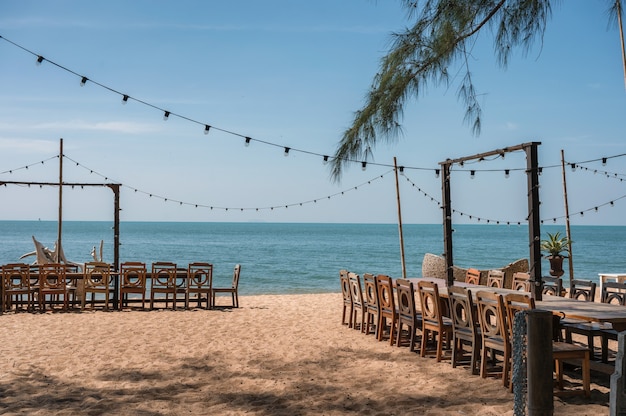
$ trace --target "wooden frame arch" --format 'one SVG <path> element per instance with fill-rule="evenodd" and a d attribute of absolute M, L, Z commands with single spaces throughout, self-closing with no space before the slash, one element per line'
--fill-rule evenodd
<path fill-rule="evenodd" d="M 530 263 L 530 274 L 532 295 L 537 301 L 542 299 L 541 288 L 542 284 L 541 263 L 541 251 L 540 246 L 541 238 L 539 205 L 539 189 L 538 146 L 541 142 L 531 142 L 456 159 L 448 159 L 439 163 L 441 167 L 443 224 L 444 238 L 444 255 L 446 262 L 446 267 L 448 286 L 454 285 L 453 264 L 452 213 L 450 193 L 450 176 L 452 164 L 473 160 L 478 160 L 488 157 L 522 150 L 526 153 L 527 167 L 528 212 Z"/>

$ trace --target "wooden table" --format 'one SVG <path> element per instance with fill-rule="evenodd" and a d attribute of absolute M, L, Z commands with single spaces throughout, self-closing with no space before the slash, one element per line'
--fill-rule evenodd
<path fill-rule="evenodd" d="M 591 302 L 563 297 L 543 295 L 541 301 L 536 301 L 536 308 L 551 311 L 553 314 L 569 318 L 601 323 L 611 323 L 614 329 L 619 332 L 626 331 L 626 307 L 620 305 Z M 504 295 L 511 293 L 520 293 L 511 289 L 506 289 L 470 284 L 463 282 L 455 282 L 455 286 L 463 287 L 471 289 L 473 294 L 479 291 L 486 291 L 495 292 Z M 417 283 L 421 280 L 425 280 L 438 283 L 440 296 L 447 298 L 447 283 L 445 279 L 424 277 L 426 278 L 409 278 L 417 288 Z"/>

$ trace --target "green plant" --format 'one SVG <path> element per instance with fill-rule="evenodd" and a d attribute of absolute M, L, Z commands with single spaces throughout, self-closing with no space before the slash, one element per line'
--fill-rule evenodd
<path fill-rule="evenodd" d="M 553 234 L 547 232 L 548 238 L 541 241 L 541 250 L 548 253 L 552 256 L 565 256 L 561 253 L 564 252 L 569 253 L 569 245 L 572 241 L 565 236 L 561 236 L 561 232 L 557 232 Z"/>

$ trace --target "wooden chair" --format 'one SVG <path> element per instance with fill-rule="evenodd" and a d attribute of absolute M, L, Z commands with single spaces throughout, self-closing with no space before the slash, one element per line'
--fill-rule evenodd
<path fill-rule="evenodd" d="M 421 329 L 422 323 L 422 315 L 416 311 L 413 282 L 403 279 L 396 279 L 396 289 L 398 301 L 398 325 L 396 345 L 399 347 L 401 342 L 403 332 L 402 331 L 403 326 L 406 324 L 410 350 L 412 353 L 415 349 L 415 342 L 417 338 L 417 331 Z"/>
<path fill-rule="evenodd" d="M 89 293 L 91 293 L 91 298 L 92 310 L 95 306 L 95 300 L 96 294 L 104 294 L 104 309 L 108 310 L 109 301 L 114 290 L 111 286 L 111 265 L 103 262 L 88 262 L 84 264 L 83 273 L 83 295 L 81 299 L 81 310 L 84 310 L 87 299 Z"/>
<path fill-rule="evenodd" d="M 555 370 L 557 379 L 557 383 L 559 390 L 563 390 L 563 363 L 565 360 L 578 359 L 582 361 L 582 370 L 583 386 L 582 390 L 568 392 L 570 393 L 581 393 L 588 397 L 590 396 L 590 372 L 589 351 L 587 347 L 557 341 L 553 341 L 552 348 L 552 355 L 555 362 Z M 510 333 L 512 339 L 512 323 L 515 315 L 518 311 L 535 309 L 535 304 L 534 299 L 527 294 L 520 293 L 518 294 L 509 294 L 505 295 L 504 300 L 507 311 L 507 318 L 509 323 Z"/>
<path fill-rule="evenodd" d="M 150 292 L 150 309 L 154 309 L 154 301 L 157 300 L 164 299 L 159 294 L 165 294 L 165 308 L 167 308 L 169 303 L 169 296 L 172 295 L 173 310 L 177 309 L 176 308 L 177 280 L 177 265 L 172 262 L 156 262 L 152 264 Z"/>
<path fill-rule="evenodd" d="M 34 308 L 34 303 L 35 295 L 38 291 L 38 285 L 31 286 L 30 267 L 28 264 L 18 263 L 3 264 L 1 269 L 2 277 L 2 291 L 3 297 L 0 301 L 0 313 L 7 310 L 11 310 L 14 303 L 16 312 L 20 305 L 22 309 L 26 303 L 26 310 L 32 311 Z"/>
<path fill-rule="evenodd" d="M 502 288 L 504 287 L 504 278 L 505 276 L 503 271 L 501 270 L 490 270 L 488 273 L 487 282 L 487 286 L 491 287 Z"/>
<path fill-rule="evenodd" d="M 563 296 L 564 292 L 563 291 L 563 283 L 562 278 L 556 277 L 542 276 L 542 294 L 554 296 Z"/>
<path fill-rule="evenodd" d="M 353 305 L 353 315 L 352 328 L 357 329 L 357 325 L 358 323 L 358 328 L 361 332 L 365 332 L 365 318 L 367 310 L 367 306 L 364 301 L 360 277 L 357 273 L 348 272 L 348 277 L 350 285 L 351 294 Z"/>
<path fill-rule="evenodd" d="M 442 303 L 440 298 L 437 284 L 429 281 L 420 281 L 418 284 L 418 292 L 420 301 L 422 316 L 422 339 L 420 356 L 424 357 L 426 354 L 426 348 L 430 334 L 437 335 L 436 358 L 437 362 L 441 361 L 442 357 L 443 343 L 446 342 L 449 346 L 453 333 L 453 325 L 451 319 L 443 316 L 442 309 Z"/>
<path fill-rule="evenodd" d="M 38 293 L 40 309 L 45 311 L 46 296 L 50 294 L 50 306 L 54 309 L 53 305 L 54 301 L 62 296 L 63 298 L 63 303 L 62 310 L 68 310 L 68 297 L 69 297 L 66 278 L 66 265 L 58 263 L 39 264 L 39 293 Z"/>
<path fill-rule="evenodd" d="M 530 292 L 531 290 L 530 278 L 530 274 L 526 272 L 517 272 L 513 274 L 512 285 L 512 289 L 514 290 L 526 292 Z"/>
<path fill-rule="evenodd" d="M 365 332 L 368 336 L 372 326 L 376 328 L 375 333 L 377 339 L 378 332 L 378 323 L 380 312 L 380 306 L 378 302 L 378 291 L 375 278 L 372 274 L 364 273 L 363 277 L 364 285 L 364 292 L 366 307 L 366 325 Z"/>
<path fill-rule="evenodd" d="M 238 286 L 240 278 L 241 266 L 240 264 L 235 264 L 234 268 L 232 280 L 231 287 L 227 288 L 217 288 L 213 287 L 212 290 L 213 297 L 212 304 L 214 308 L 215 306 L 216 294 L 230 294 L 232 301 L 232 308 L 239 308 L 238 293 Z"/>
<path fill-rule="evenodd" d="M 561 326 L 565 333 L 565 341 L 572 344 L 572 332 L 587 337 L 587 343 L 592 359 L 595 355 L 594 338 L 602 335 L 600 331 L 601 329 L 600 324 L 571 318 L 561 319 Z M 575 279 L 571 281 L 569 293 L 570 298 L 591 302 L 595 302 L 595 295 L 597 286 L 595 282 L 588 280 Z M 608 359 L 608 350 L 607 357 L 602 356 L 601 358 L 605 363 Z"/>
<path fill-rule="evenodd" d="M 393 345 L 398 318 L 398 312 L 395 305 L 393 282 L 389 276 L 383 275 L 377 275 L 376 280 L 379 296 L 380 314 L 378 326 L 378 340 L 382 341 L 385 327 L 386 328 L 389 323 L 389 333 L 390 345 Z"/>
<path fill-rule="evenodd" d="M 448 291 L 449 309 L 453 325 L 452 362 L 453 369 L 464 360 L 464 344 L 469 344 L 471 349 L 470 356 L 470 367 L 472 374 L 479 374 L 479 369 L 478 365 L 481 346 L 481 334 L 476 307 L 472 298 L 472 294 L 470 289 L 463 288 L 456 286 L 449 286 Z"/>
<path fill-rule="evenodd" d="M 479 285 L 480 283 L 480 271 L 476 269 L 472 268 L 470 268 L 466 271 L 465 282 L 466 283 L 470 284 Z"/>
<path fill-rule="evenodd" d="M 340 282 L 342 291 L 343 299 L 342 324 L 347 325 L 351 328 L 352 326 L 353 309 L 352 302 L 350 287 L 347 270 L 340 270 Z M 346 317 L 349 319 L 346 321 Z"/>
<path fill-rule="evenodd" d="M 84 287 L 81 269 L 78 264 L 69 263 L 65 263 L 66 281 L 68 296 L 68 302 L 71 307 L 76 307 L 82 304 L 82 300 L 84 296 Z"/>
<path fill-rule="evenodd" d="M 129 299 L 129 295 L 136 294 L 141 295 L 142 309 L 145 309 L 146 295 L 146 281 L 147 271 L 145 263 L 139 262 L 125 262 L 120 265 L 120 301 L 117 307 L 121 310 L 124 306 L 128 306 Z"/>
<path fill-rule="evenodd" d="M 573 299 L 577 299 L 582 300 L 593 302 L 595 301 L 595 295 L 597 286 L 595 282 L 586 280 L 575 279 L 571 281 L 569 293 L 569 297 Z"/>
<path fill-rule="evenodd" d="M 511 347 L 508 334 L 508 330 L 506 316 L 506 312 L 502 295 L 490 292 L 482 291 L 476 292 L 476 301 L 482 337 L 480 374 L 483 379 L 490 375 L 501 375 L 504 387 L 508 386 L 510 368 L 511 354 Z M 496 351 L 502 354 L 502 370 L 489 372 L 487 367 L 488 361 L 488 357 L 490 350 L 495 358 Z"/>
<path fill-rule="evenodd" d="M 212 306 L 212 283 L 213 265 L 205 262 L 193 262 L 188 264 L 187 275 L 185 302 L 185 308 L 188 309 L 193 295 L 195 295 L 197 302 L 197 307 L 200 308 L 202 304 L 203 295 L 205 297 L 206 305 L 206 309 L 210 309 Z"/>
<path fill-rule="evenodd" d="M 626 306 L 626 282 L 604 282 L 602 286 L 601 299 L 601 303 L 613 304 L 617 304 L 622 306 Z M 609 322 L 605 324 L 599 324 L 599 334 L 601 337 L 601 362 L 608 363 L 608 339 L 618 341 L 618 333 Z"/>

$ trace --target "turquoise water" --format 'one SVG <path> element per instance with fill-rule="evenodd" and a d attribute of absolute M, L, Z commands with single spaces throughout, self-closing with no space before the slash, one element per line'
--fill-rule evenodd
<path fill-rule="evenodd" d="M 215 285 L 225 285 L 229 282 L 235 263 L 242 264 L 240 290 L 241 294 L 317 293 L 339 291 L 338 271 L 343 268 L 360 273 L 366 272 L 402 276 L 398 226 L 394 224 L 305 224 L 283 223 L 212 223 L 122 222 L 120 236 L 120 261 L 136 260 L 148 263 L 155 261 L 172 261 L 184 266 L 191 261 L 207 261 L 214 264 Z M 461 267 L 475 267 L 483 269 L 501 267 L 515 260 L 528 257 L 528 232 L 526 226 L 484 225 L 454 225 L 454 262 Z M 626 272 L 626 226 L 572 226 L 575 278 L 597 279 L 599 272 L 610 273 Z M 57 235 L 57 223 L 44 221 L 0 221 L 0 263 L 17 262 L 21 255 L 34 250 L 31 235 L 47 246 L 52 247 Z M 77 262 L 89 261 L 91 249 L 104 240 L 104 261 L 113 261 L 113 224 L 109 222 L 69 222 L 63 222 L 63 248 L 68 259 Z M 425 253 L 441 254 L 443 250 L 442 225 L 403 225 L 407 276 L 421 276 L 421 262 Z M 565 231 L 563 226 L 544 225 L 541 232 Z M 549 264 L 544 260 L 542 270 L 544 275 L 548 274 Z M 23 261 L 31 262 L 35 258 L 31 257 Z"/>

